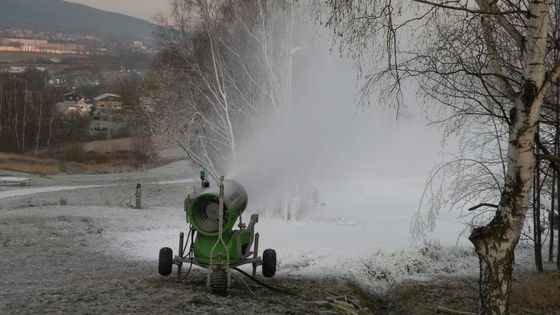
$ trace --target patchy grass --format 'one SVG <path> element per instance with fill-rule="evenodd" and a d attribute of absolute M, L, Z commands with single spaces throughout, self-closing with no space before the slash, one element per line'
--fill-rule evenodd
<path fill-rule="evenodd" d="M 30 156 L 7 153 L 0 153 L 0 170 L 7 170 L 28 173 L 44 175 L 51 174 L 55 174 L 60 172 L 60 163 L 55 160 L 49 159 L 41 159 L 34 157 Z"/>
<path fill-rule="evenodd" d="M 376 314 L 435 314 L 435 306 L 442 306 L 452 309 L 476 313 L 478 303 L 478 278 L 445 277 L 430 282 L 410 282 L 402 284 L 384 295 L 369 295 L 358 288 L 354 288 L 357 293 L 361 295 L 366 302 L 367 307 Z M 560 314 L 560 271 L 549 271 L 544 273 L 526 273 L 514 275 L 515 279 L 513 284 L 511 300 L 511 314 Z"/>
<path fill-rule="evenodd" d="M 133 153 L 119 152 L 103 155 L 90 155 L 82 160 L 74 161 L 69 161 L 47 152 L 36 156 L 7 153 L 0 153 L 0 170 L 15 171 L 25 173 L 43 175 L 49 175 L 62 173 L 71 174 L 114 173 L 141 171 L 147 169 L 163 165 L 175 161 L 168 159 L 159 159 L 143 161 L 139 160 Z"/>
<path fill-rule="evenodd" d="M 514 282 L 513 286 L 512 301 L 512 312 L 521 314 L 533 311 L 543 312 L 547 314 L 560 314 L 560 271 L 548 271 L 543 273 L 534 273 L 521 275 L 518 280 Z"/>

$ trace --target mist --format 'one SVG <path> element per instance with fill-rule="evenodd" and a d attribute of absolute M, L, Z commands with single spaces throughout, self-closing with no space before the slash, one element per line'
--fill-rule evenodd
<path fill-rule="evenodd" d="M 380 181 L 401 178 L 407 181 L 414 180 L 418 191 L 432 167 L 445 158 L 443 152 L 453 150 L 452 146 L 442 147 L 442 132 L 434 126 L 429 126 L 417 99 L 415 89 L 409 86 L 404 92 L 404 102 L 398 116 L 395 108 L 378 102 L 377 97 L 372 97 L 370 106 L 364 106 L 358 102 L 361 84 L 356 67 L 352 61 L 339 55 L 330 43 L 330 35 L 325 29 L 318 29 L 299 41 L 293 64 L 293 91 L 292 102 L 282 114 L 266 117 L 267 123 L 259 126 L 240 144 L 237 160 L 229 166 L 226 177 L 234 178 L 246 185 L 250 198 L 249 207 L 259 212 L 289 219 L 302 219 L 314 217 L 324 217 L 321 213 L 330 212 L 339 198 L 346 199 L 340 206 L 360 203 L 356 210 L 363 213 L 384 200 L 364 200 L 371 198 L 357 192 L 363 190 L 375 191 Z M 418 202 L 420 196 L 418 192 L 412 194 Z M 394 197 L 380 194 L 379 199 Z M 334 214 L 338 219 L 341 214 Z"/>

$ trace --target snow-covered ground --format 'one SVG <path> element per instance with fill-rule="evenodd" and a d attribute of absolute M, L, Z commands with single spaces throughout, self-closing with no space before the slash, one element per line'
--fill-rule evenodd
<path fill-rule="evenodd" d="M 443 274 L 475 275 L 477 271 L 477 261 L 465 240 L 457 237 L 465 227 L 463 219 L 451 213 L 443 213 L 438 228 L 431 236 L 436 242 L 428 246 L 413 242 L 409 231 L 411 219 L 417 208 L 420 194 L 424 187 L 424 178 L 392 177 L 379 175 L 367 178 L 355 183 L 325 182 L 317 188 L 321 201 L 303 212 L 298 219 L 286 220 L 268 212 L 262 213 L 257 228 L 261 235 L 260 248 L 274 248 L 278 255 L 278 274 L 343 277 L 356 280 L 368 289 L 383 290 L 395 283 L 409 279 L 422 279 Z M 103 251 L 113 257 L 138 261 L 154 261 L 161 246 L 177 247 L 179 232 L 186 230 L 182 203 L 187 185 L 196 184 L 195 171 L 187 169 L 185 162 L 176 162 L 169 165 L 141 173 L 127 174 L 81 175 L 41 177 L 32 177 L 33 188 L 4 187 L 0 194 L 0 218 L 77 216 L 91 218 L 103 232 L 104 242 L 98 244 Z M 143 209 L 139 210 L 129 207 L 137 182 L 143 186 Z M 243 214 L 247 220 L 252 212 L 250 195 L 249 209 Z"/>

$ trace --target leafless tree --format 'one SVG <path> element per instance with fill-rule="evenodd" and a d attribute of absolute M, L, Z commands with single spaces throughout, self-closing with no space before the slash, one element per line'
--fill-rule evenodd
<path fill-rule="evenodd" d="M 560 63 L 552 61 L 551 55 L 560 48 L 559 40 L 549 27 L 558 23 L 552 12 L 558 9 L 559 1 L 549 0 L 507 1 L 469 0 L 443 1 L 419 0 L 410 1 L 386 0 L 326 0 L 329 11 L 327 22 L 338 36 L 342 49 L 349 51 L 359 60 L 371 57 L 371 51 L 381 52 L 375 55 L 385 61 L 384 66 L 376 69 L 362 62 L 365 78 L 364 93 L 368 94 L 374 88 L 381 87 L 391 95 L 400 95 L 405 80 L 414 79 L 427 99 L 441 104 L 448 117 L 442 121 L 453 127 L 460 127 L 467 121 L 493 116 L 507 122 L 506 132 L 508 133 L 506 175 L 501 187 L 499 202 L 490 221 L 473 229 L 470 237 L 480 260 L 480 314 L 508 314 L 514 251 L 522 231 L 534 182 L 535 155 L 534 151 L 536 127 L 541 115 L 544 101 L 560 74 Z"/>
<path fill-rule="evenodd" d="M 171 3 L 171 17 L 160 21 L 160 37 L 165 50 L 160 56 L 153 77 L 153 83 L 147 94 L 156 104 L 150 114 L 152 125 L 159 132 L 166 134 L 184 150 L 189 159 L 205 169 L 215 178 L 219 178 L 229 160 L 235 160 L 240 138 L 256 124 L 266 124 L 265 117 L 272 112 L 279 112 L 289 103 L 291 79 L 284 69 L 289 68 L 291 48 L 290 37 L 293 33 L 291 22 L 293 12 L 289 8 L 294 5 L 291 1 L 277 1 L 273 2 L 258 0 L 242 1 L 174 0 Z M 286 40 L 277 40 L 280 34 Z"/>
<path fill-rule="evenodd" d="M 42 74 L 30 71 L 25 73 L 16 75 L 12 74 L 4 74 L 0 75 L 0 135 L 2 139 L 0 146 L 1 150 L 20 152 L 24 152 L 32 149 L 36 151 L 42 146 L 48 143 L 47 134 L 44 129 L 48 126 L 48 120 L 53 116 L 47 117 L 44 112 L 52 112 L 54 109 L 54 102 L 51 94 L 45 86 L 44 78 Z M 35 139 L 31 142 L 29 139 Z"/>

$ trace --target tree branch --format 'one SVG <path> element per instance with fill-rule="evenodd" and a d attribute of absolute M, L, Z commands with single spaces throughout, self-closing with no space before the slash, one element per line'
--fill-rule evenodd
<path fill-rule="evenodd" d="M 444 3 L 438 3 L 426 0 L 413 0 L 413 2 L 417 2 L 423 4 L 429 5 L 441 8 L 446 9 L 465 12 L 473 14 L 481 14 L 496 15 L 496 16 L 503 15 L 522 14 L 526 14 L 529 12 L 525 10 L 519 10 L 497 11 L 491 11 L 479 10 L 467 8 L 467 5 L 462 6 L 458 6 L 448 5 Z"/>
<path fill-rule="evenodd" d="M 548 92 L 551 87 L 555 84 L 558 79 L 560 75 L 560 62 L 558 62 L 546 75 L 543 84 L 539 92 L 538 98 L 544 98 L 545 96 Z"/>
<path fill-rule="evenodd" d="M 469 208 L 468 211 L 472 211 L 477 209 L 481 207 L 485 207 L 498 208 L 498 205 L 487 203 L 482 203 L 475 206 Z"/>
<path fill-rule="evenodd" d="M 514 103 L 516 99 L 516 93 L 512 86 L 505 78 L 504 73 L 500 60 L 498 56 L 498 52 L 492 30 L 491 24 L 488 16 L 485 15 L 481 17 L 481 24 L 483 33 L 483 37 L 487 48 L 489 51 L 490 63 L 496 75 L 496 78 L 503 90 L 503 93 Z M 480 0 L 476 2 L 482 2 Z"/>

